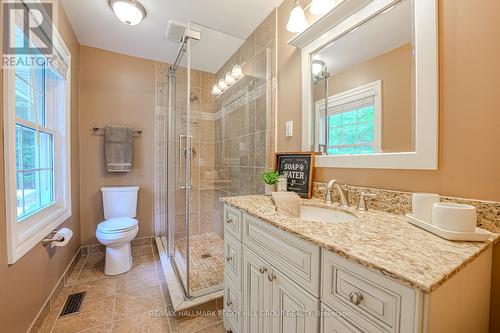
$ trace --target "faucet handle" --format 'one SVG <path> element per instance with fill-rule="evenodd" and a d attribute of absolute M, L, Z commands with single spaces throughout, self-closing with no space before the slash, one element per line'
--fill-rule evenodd
<path fill-rule="evenodd" d="M 369 199 L 373 199 L 377 197 L 377 195 L 372 193 L 369 193 L 361 192 L 357 209 L 363 211 L 367 211 L 368 209 L 366 201 L 367 197 Z"/>

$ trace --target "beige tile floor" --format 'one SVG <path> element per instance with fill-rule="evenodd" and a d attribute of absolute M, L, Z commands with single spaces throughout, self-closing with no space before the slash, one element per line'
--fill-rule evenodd
<path fill-rule="evenodd" d="M 216 233 L 212 232 L 195 235 L 191 235 L 189 239 L 190 257 L 189 280 L 190 291 L 193 292 L 220 285 L 222 287 L 224 272 L 224 241 L 222 237 Z M 178 238 L 176 241 L 176 249 L 180 254 L 180 258 L 185 258 L 186 238 Z M 180 268 L 179 272 L 184 279 L 185 272 Z"/>
<path fill-rule="evenodd" d="M 170 298 L 160 266 L 155 246 L 151 239 L 141 239 L 134 241 L 132 249 L 133 261 L 133 268 L 127 273 L 112 277 L 104 275 L 104 253 L 93 253 L 80 258 L 65 286 L 58 296 L 51 301 L 51 309 L 39 332 L 66 333 L 84 332 L 88 333 L 127 332 L 149 332 L 153 333 L 170 332 L 181 332 L 185 333 L 196 332 L 205 333 L 224 332 L 220 310 L 223 303 L 219 300 L 200 307 L 181 317 L 175 317 L 173 313 Z M 60 312 L 68 295 L 79 291 L 87 291 L 80 313 L 62 318 L 58 318 Z"/>

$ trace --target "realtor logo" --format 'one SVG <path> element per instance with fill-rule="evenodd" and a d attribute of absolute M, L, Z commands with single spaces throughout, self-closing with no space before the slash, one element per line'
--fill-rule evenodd
<path fill-rule="evenodd" d="M 53 2 L 29 0 L 5 0 L 2 2 L 3 12 L 2 18 L 3 30 L 2 43 L 3 53 L 2 66 L 15 66 L 16 63 L 39 63 L 42 57 L 44 62 L 48 60 L 44 58 L 53 54 L 52 33 Z"/>

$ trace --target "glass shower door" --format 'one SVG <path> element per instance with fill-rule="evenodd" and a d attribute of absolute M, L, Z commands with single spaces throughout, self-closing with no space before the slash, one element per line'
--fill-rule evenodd
<path fill-rule="evenodd" d="M 169 202 L 174 204 L 169 206 L 169 253 L 185 294 L 189 299 L 189 236 L 190 232 L 189 228 L 191 180 L 192 137 L 190 129 L 190 106 L 189 95 L 190 89 L 189 68 L 178 66 L 171 67 L 170 71 L 171 89 L 170 93 L 169 136 Z M 189 64 L 189 39 L 182 44 L 183 49 L 179 54 L 179 64 L 184 56 Z"/>

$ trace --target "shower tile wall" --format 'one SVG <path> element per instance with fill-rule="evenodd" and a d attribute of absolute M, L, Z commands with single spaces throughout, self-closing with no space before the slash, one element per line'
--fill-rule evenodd
<path fill-rule="evenodd" d="M 165 223 L 167 215 L 167 125 L 168 116 L 167 112 L 168 82 L 167 72 L 169 66 L 164 63 L 156 62 L 155 102 L 155 120 L 154 153 L 154 177 L 155 181 L 154 194 L 155 199 L 154 206 L 155 229 L 157 235 L 162 235 L 166 234 L 166 227 Z"/>
<path fill-rule="evenodd" d="M 223 77 L 226 72 L 231 71 L 233 64 L 241 64 L 245 77 L 216 99 L 215 132 L 215 155 L 217 174 L 217 184 L 216 199 L 226 196 L 239 195 L 259 194 L 264 192 L 264 187 L 260 179 L 260 175 L 263 171 L 274 168 L 275 136 L 276 50 L 275 45 L 275 32 L 276 14 L 274 10 L 222 68 L 216 74 L 217 79 Z M 217 217 L 217 225 L 219 234 L 223 232 L 223 212 L 222 205 L 218 201 Z"/>
<path fill-rule="evenodd" d="M 223 212 L 222 206 L 218 199 L 224 196 L 263 193 L 264 189 L 259 177 L 262 172 L 273 168 L 275 147 L 276 60 L 275 35 L 276 14 L 274 10 L 216 74 L 191 70 L 191 131 L 196 157 L 192 160 L 191 179 L 193 187 L 190 196 L 190 235 L 215 232 L 222 236 L 223 232 L 222 216 Z M 167 173 L 166 168 L 167 145 L 165 127 L 167 123 L 167 65 L 158 63 L 157 68 L 157 90 L 156 103 L 157 111 L 155 145 L 155 195 L 156 199 L 155 216 L 158 227 L 165 223 L 167 203 L 166 188 Z M 234 64 L 241 64 L 245 77 L 219 97 L 215 98 L 210 92 L 215 81 L 231 69 Z M 177 128 L 185 129 L 187 97 L 186 89 L 187 73 L 185 68 L 180 67 L 177 72 L 177 92 L 178 120 Z M 185 206 L 185 191 L 177 191 L 175 201 L 176 221 L 183 221 Z M 176 223 L 176 238 L 182 237 L 186 232 L 183 223 Z M 166 234 L 165 228 L 159 228 L 162 236 Z M 178 147 L 177 141 L 173 147 Z"/>

